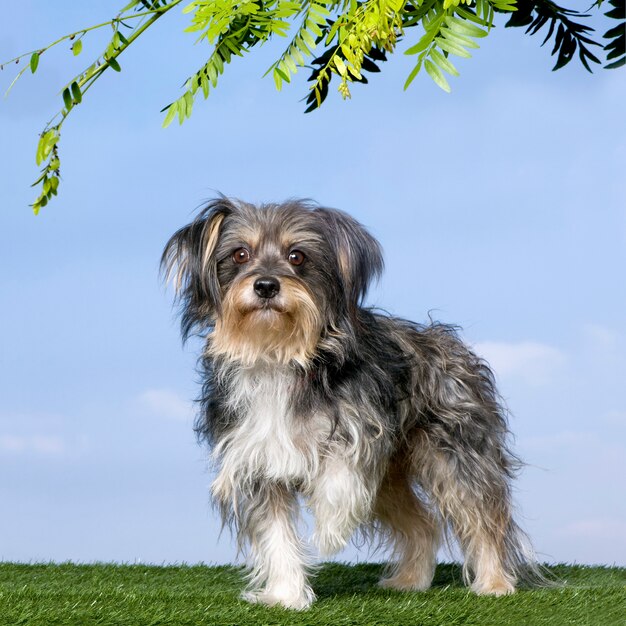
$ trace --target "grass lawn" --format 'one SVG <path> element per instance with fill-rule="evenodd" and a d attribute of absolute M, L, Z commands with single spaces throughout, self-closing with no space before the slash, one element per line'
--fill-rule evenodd
<path fill-rule="evenodd" d="M 58 624 L 143 626 L 160 624 L 219 625 L 382 625 L 396 626 L 465 625 L 563 626 L 571 624 L 607 626 L 626 625 L 626 568 L 567 566 L 549 567 L 563 583 L 555 588 L 521 591 L 511 596 L 500 598 L 478 597 L 468 592 L 461 582 L 460 569 L 457 565 L 438 565 L 433 588 L 427 592 L 401 593 L 378 589 L 376 584 L 383 567 L 376 564 L 326 564 L 319 571 L 314 585 L 318 600 L 309 611 L 299 612 L 249 605 L 238 598 L 243 584 L 240 569 L 236 567 L 43 564 L 31 565 L 0 563 L 0 624 L 53 626 Z"/>

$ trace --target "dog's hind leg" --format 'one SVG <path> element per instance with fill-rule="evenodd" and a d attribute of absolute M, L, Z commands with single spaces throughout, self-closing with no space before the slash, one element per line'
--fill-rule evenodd
<path fill-rule="evenodd" d="M 497 471 L 497 465 L 490 459 L 474 454 L 464 454 L 458 450 L 453 453 L 432 450 L 420 452 L 421 463 L 420 482 L 436 504 L 443 520 L 448 524 L 458 539 L 465 558 L 463 570 L 465 581 L 471 584 L 472 590 L 479 594 L 502 595 L 514 592 L 519 573 L 527 557 L 525 537 L 512 519 L 511 510 L 510 490 L 506 475 Z"/>
<path fill-rule="evenodd" d="M 388 577 L 381 580 L 379 584 L 383 587 L 401 590 L 425 590 L 431 586 L 436 564 L 436 556 L 440 541 L 440 535 L 437 520 L 415 494 L 410 484 L 406 473 L 392 465 L 383 481 L 375 503 L 374 514 L 388 534 L 388 540 L 393 560 L 390 566 Z"/>

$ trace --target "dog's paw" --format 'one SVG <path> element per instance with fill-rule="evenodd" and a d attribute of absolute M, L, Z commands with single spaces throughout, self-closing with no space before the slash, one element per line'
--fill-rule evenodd
<path fill-rule="evenodd" d="M 515 586 L 510 581 L 504 580 L 496 580 L 484 582 L 482 581 L 475 581 L 471 586 L 472 591 L 478 595 L 483 595 L 500 596 L 509 595 L 515 592 Z"/>
<path fill-rule="evenodd" d="M 432 574 L 427 576 L 420 576 L 416 574 L 409 575 L 405 574 L 398 574 L 387 578 L 383 578 L 378 582 L 378 586 L 384 589 L 389 589 L 401 591 L 424 591 L 430 588 L 432 580 Z"/>
<path fill-rule="evenodd" d="M 271 590 L 253 591 L 247 591 L 242 594 L 242 598 L 248 602 L 258 604 L 262 604 L 268 606 L 281 606 L 284 608 L 295 610 L 303 610 L 308 608 L 316 598 L 311 588 L 307 587 L 297 593 L 292 590 L 275 588 Z"/>

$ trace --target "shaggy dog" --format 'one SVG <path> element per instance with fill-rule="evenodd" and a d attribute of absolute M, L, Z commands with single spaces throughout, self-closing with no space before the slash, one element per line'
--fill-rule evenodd
<path fill-rule="evenodd" d="M 198 332 L 207 338 L 200 362 L 204 381 L 196 430 L 211 444 L 217 472 L 211 493 L 224 521 L 236 530 L 240 548 L 247 548 L 251 560 L 247 600 L 297 609 L 308 607 L 315 598 L 308 577 L 313 563 L 297 532 L 299 496 L 317 520 L 313 540 L 324 556 L 342 550 L 357 528 L 381 535 L 395 557 L 381 586 L 404 590 L 424 590 L 430 586 L 444 529 L 452 532 L 464 552 L 464 577 L 477 594 L 503 595 L 513 592 L 520 576 L 535 568 L 529 543 L 512 518 L 510 481 L 519 462 L 507 447 L 507 423 L 489 367 L 459 339 L 453 327 L 437 323 L 420 325 L 361 306 L 370 282 L 383 268 L 380 245 L 359 223 L 343 212 L 297 201 L 259 207 L 221 197 L 209 203 L 191 223 L 175 233 L 166 246 L 162 261 L 166 274 L 174 280 L 181 307 L 183 336 Z"/>

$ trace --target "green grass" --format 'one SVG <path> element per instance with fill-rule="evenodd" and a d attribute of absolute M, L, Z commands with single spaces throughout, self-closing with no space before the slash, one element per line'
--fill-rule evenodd
<path fill-rule="evenodd" d="M 327 564 L 320 569 L 314 584 L 318 600 L 309 611 L 295 612 L 246 604 L 238 598 L 243 585 L 241 570 L 237 567 L 43 564 L 31 565 L 0 563 L 0 624 L 53 626 L 58 624 L 135 626 L 169 624 L 210 625 L 354 625 L 358 624 L 399 626 L 464 625 L 564 626 L 570 624 L 607 626 L 626 625 L 626 568 L 555 566 L 549 570 L 563 582 L 555 587 L 520 591 L 514 595 L 500 598 L 476 597 L 461 584 L 460 568 L 455 565 L 438 565 L 433 587 L 428 592 L 402 593 L 382 590 L 375 586 L 383 567 L 376 564 L 347 565 Z"/>

